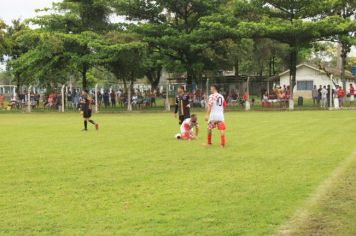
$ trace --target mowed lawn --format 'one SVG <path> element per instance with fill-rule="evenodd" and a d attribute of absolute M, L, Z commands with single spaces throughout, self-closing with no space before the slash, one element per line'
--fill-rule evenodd
<path fill-rule="evenodd" d="M 94 119 L 100 122 L 101 130 L 97 133 L 91 125 L 88 133 L 81 132 L 82 122 L 79 114 L 0 114 L 0 235 L 194 235 L 261 235 L 272 234 L 290 219 L 325 179 L 346 159 L 356 150 L 356 111 L 327 112 L 314 112 L 226 113 L 227 145 L 225 149 L 220 149 L 217 133 L 214 133 L 214 147 L 202 147 L 206 135 L 204 115 L 199 114 L 202 131 L 200 140 L 192 142 L 177 141 L 173 138 L 179 128 L 172 114 L 136 114 L 94 115 Z"/>

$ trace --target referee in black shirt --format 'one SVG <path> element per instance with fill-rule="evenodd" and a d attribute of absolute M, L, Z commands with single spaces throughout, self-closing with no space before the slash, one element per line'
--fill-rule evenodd
<path fill-rule="evenodd" d="M 184 86 L 180 86 L 178 89 L 178 94 L 176 98 L 175 114 L 175 118 L 179 113 L 179 124 L 181 125 L 184 121 L 186 119 L 190 118 L 190 103 L 189 96 L 185 94 L 185 90 Z"/>
<path fill-rule="evenodd" d="M 81 112 L 83 116 L 84 120 L 84 127 L 83 131 L 88 131 L 87 127 L 88 123 L 88 122 L 94 125 L 97 131 L 99 128 L 99 124 L 94 121 L 91 119 L 92 113 L 92 99 L 89 95 L 87 90 L 83 90 L 82 93 L 81 102 L 80 100 L 81 108 Z"/>

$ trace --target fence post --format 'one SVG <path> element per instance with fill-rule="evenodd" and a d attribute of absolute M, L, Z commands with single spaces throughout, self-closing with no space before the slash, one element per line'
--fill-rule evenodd
<path fill-rule="evenodd" d="M 245 110 L 248 111 L 252 108 L 251 107 L 249 100 L 250 94 L 249 89 L 250 85 L 249 87 L 250 79 L 250 77 L 248 77 L 247 80 L 247 85 L 246 89 L 247 95 L 247 100 L 245 102 Z"/>
<path fill-rule="evenodd" d="M 131 96 L 132 82 L 130 82 L 128 93 L 128 111 L 130 111 L 131 113 L 132 109 Z"/>
<path fill-rule="evenodd" d="M 206 108 L 209 102 L 209 81 L 210 83 L 209 78 L 207 78 L 206 85 L 206 92 L 205 101 L 206 99 L 205 104 L 205 108 Z"/>
<path fill-rule="evenodd" d="M 289 82 L 290 86 L 290 93 L 289 106 L 289 110 L 292 111 L 294 110 L 294 84 L 291 82 L 293 82 L 292 75 L 290 75 L 290 81 L 289 79 L 290 83 Z"/>
<path fill-rule="evenodd" d="M 96 84 L 95 87 L 95 112 L 98 113 L 99 112 L 98 105 L 98 84 Z"/>
<path fill-rule="evenodd" d="M 166 111 L 170 111 L 170 108 L 169 95 L 170 81 L 167 82 L 166 93 L 166 99 L 165 104 L 166 104 L 165 108 L 166 106 Z"/>
<path fill-rule="evenodd" d="M 29 86 L 28 90 L 27 101 L 28 108 L 27 109 L 28 112 L 31 112 L 31 92 L 32 86 Z"/>
<path fill-rule="evenodd" d="M 68 87 L 69 86 L 66 86 L 65 91 L 65 96 L 66 94 L 65 98 L 66 108 L 69 109 L 68 94 L 68 90 L 69 92 Z"/>
<path fill-rule="evenodd" d="M 13 86 L 13 98 L 17 100 L 16 86 Z"/>
<path fill-rule="evenodd" d="M 61 112 L 64 113 L 65 97 L 64 98 L 65 94 L 65 87 L 67 86 L 63 85 L 61 91 L 61 96 L 62 94 L 61 100 L 62 98 L 61 105 Z"/>

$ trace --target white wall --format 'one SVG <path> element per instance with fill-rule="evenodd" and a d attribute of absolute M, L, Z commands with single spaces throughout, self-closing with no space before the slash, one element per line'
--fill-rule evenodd
<path fill-rule="evenodd" d="M 313 81 L 313 84 L 317 86 L 318 89 L 320 85 L 325 86 L 332 84 L 332 82 L 327 75 L 327 74 L 320 71 L 316 70 L 313 69 L 303 65 L 297 69 L 297 81 Z M 307 98 L 311 98 L 311 91 L 297 91 L 297 86 L 295 86 L 293 90 L 294 92 L 295 97 L 300 96 L 306 97 Z M 280 85 L 282 86 L 284 85 L 289 86 L 289 81 L 290 77 L 288 73 L 281 76 L 280 81 Z M 346 82 L 346 92 L 349 92 L 350 82 Z M 336 83 L 342 86 L 344 84 L 340 81 L 334 80 Z M 355 86 L 354 82 L 351 83 Z M 334 85 L 333 88 L 335 88 Z"/>

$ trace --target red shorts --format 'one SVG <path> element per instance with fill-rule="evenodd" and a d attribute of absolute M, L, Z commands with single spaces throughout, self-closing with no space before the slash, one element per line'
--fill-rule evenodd
<path fill-rule="evenodd" d="M 215 128 L 216 128 L 220 131 L 222 131 L 226 130 L 226 127 L 224 122 L 210 122 L 208 126 L 208 129 L 211 130 Z"/>
<path fill-rule="evenodd" d="M 193 135 L 191 132 L 185 132 L 183 133 L 182 134 L 181 139 L 185 140 L 192 139 Z"/>

